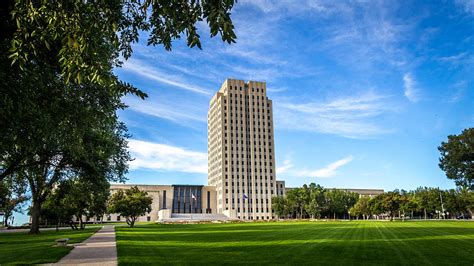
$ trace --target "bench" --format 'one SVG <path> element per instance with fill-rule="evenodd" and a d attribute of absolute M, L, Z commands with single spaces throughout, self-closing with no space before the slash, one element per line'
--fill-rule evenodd
<path fill-rule="evenodd" d="M 57 245 L 60 246 L 66 246 L 68 241 L 69 241 L 69 238 L 60 238 L 62 239 L 57 239 L 55 240 Z"/>

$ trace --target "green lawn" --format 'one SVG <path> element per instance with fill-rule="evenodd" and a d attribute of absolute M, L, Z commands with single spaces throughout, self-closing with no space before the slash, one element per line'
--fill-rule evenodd
<path fill-rule="evenodd" d="M 375 222 L 354 221 L 350 222 L 297 222 L 222 224 L 166 224 L 140 225 L 135 228 L 117 227 L 119 264 L 231 264 L 238 263 L 267 264 L 289 264 L 293 265 L 304 264 L 406 264 L 439 264 L 474 265 L 474 222 L 455 221 L 401 222 Z"/>
<path fill-rule="evenodd" d="M 84 230 L 60 230 L 59 232 L 51 231 L 44 231 L 37 235 L 30 235 L 27 233 L 0 233 L 0 265 L 9 264 L 35 264 L 56 262 L 69 253 L 72 247 L 57 247 L 54 241 L 59 238 L 70 238 L 69 243 L 75 243 L 84 241 L 86 239 L 100 228 L 89 228 Z"/>

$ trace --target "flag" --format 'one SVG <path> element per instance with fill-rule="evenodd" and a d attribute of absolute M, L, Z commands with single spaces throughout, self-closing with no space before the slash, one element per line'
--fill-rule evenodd
<path fill-rule="evenodd" d="M 192 195 L 192 200 L 193 198 L 196 202 L 197 199 L 193 193 Z"/>
<path fill-rule="evenodd" d="M 243 200 L 248 199 L 248 198 L 244 193 L 243 196 Z"/>

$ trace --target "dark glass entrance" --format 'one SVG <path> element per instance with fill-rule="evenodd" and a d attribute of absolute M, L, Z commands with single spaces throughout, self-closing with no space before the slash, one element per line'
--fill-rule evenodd
<path fill-rule="evenodd" d="M 174 190 L 173 197 L 173 202 L 172 213 L 202 213 L 202 186 L 180 185 L 173 185 Z M 194 194 L 195 199 L 192 198 Z"/>

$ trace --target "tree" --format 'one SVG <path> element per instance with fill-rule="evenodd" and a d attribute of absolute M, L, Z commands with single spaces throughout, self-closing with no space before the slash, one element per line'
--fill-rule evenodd
<path fill-rule="evenodd" d="M 397 213 L 401 210 L 401 206 L 407 201 L 406 197 L 400 194 L 401 193 L 397 190 L 388 192 L 378 195 L 370 200 L 371 211 L 378 214 L 387 214 L 392 222 Z"/>
<path fill-rule="evenodd" d="M 460 215 L 464 217 L 467 212 L 474 220 L 474 192 L 462 188 L 455 191 L 455 195 L 451 195 L 451 201 L 455 201 L 456 210 L 457 210 Z M 450 206 L 451 205 L 449 199 L 448 200 L 448 206 Z"/>
<path fill-rule="evenodd" d="M 439 166 L 446 174 L 447 178 L 454 180 L 457 186 L 471 190 L 474 190 L 474 128 L 464 129 L 460 135 L 448 135 L 448 142 L 442 142 L 438 149 L 441 154 L 439 161 Z"/>
<path fill-rule="evenodd" d="M 55 220 L 57 225 L 67 220 L 73 229 L 77 229 L 72 219 L 75 218 L 79 221 L 79 229 L 85 229 L 84 216 L 86 219 L 102 217 L 106 213 L 107 207 L 107 201 L 110 194 L 110 185 L 105 178 L 98 177 L 94 182 L 77 178 L 62 181 L 58 187 L 47 198 L 43 207 L 43 217 L 46 217 Z"/>
<path fill-rule="evenodd" d="M 344 209 L 344 216 L 345 218 L 345 214 L 348 213 L 350 217 L 349 211 L 358 201 L 360 197 L 360 195 L 356 193 L 348 191 L 347 190 L 344 194 L 344 204 L 345 202 Z"/>
<path fill-rule="evenodd" d="M 45 200 L 42 206 L 41 211 L 41 221 L 46 224 L 51 224 L 55 223 L 57 232 L 59 230 L 59 226 L 66 223 L 70 225 L 73 230 L 78 229 L 73 220 L 74 216 L 76 212 L 75 205 L 67 202 L 66 198 L 70 198 L 75 196 L 75 194 L 72 190 L 72 186 L 70 186 L 71 180 L 64 180 L 56 187 L 52 191 Z M 87 191 L 83 191 L 83 193 L 87 193 Z"/>
<path fill-rule="evenodd" d="M 22 207 L 29 197 L 25 196 L 25 189 L 26 187 L 24 183 L 15 182 L 14 178 L 10 177 L 0 182 L 0 210 L 3 214 L 4 226 L 7 227 L 9 218 L 13 215 L 14 212 L 21 212 L 23 211 Z"/>
<path fill-rule="evenodd" d="M 426 219 L 438 210 L 438 211 L 442 209 L 441 207 L 440 194 L 440 190 L 436 188 L 421 187 L 414 190 L 414 196 L 417 203 L 418 209 L 423 212 L 424 219 Z"/>
<path fill-rule="evenodd" d="M 405 219 L 408 213 L 411 218 L 412 218 L 415 211 L 419 209 L 417 198 L 415 196 L 413 192 L 407 192 L 402 190 L 401 196 L 400 211 L 401 211 L 403 215 L 403 219 Z"/>
<path fill-rule="evenodd" d="M 293 217 L 298 218 L 303 218 L 304 208 L 305 203 L 302 196 L 304 192 L 302 188 L 294 188 L 296 189 L 289 190 L 286 194 L 286 201 L 289 214 Z"/>
<path fill-rule="evenodd" d="M 287 213 L 287 206 L 286 199 L 282 196 L 275 196 L 273 197 L 272 198 L 272 210 L 274 210 L 275 214 L 279 217 L 285 216 Z"/>
<path fill-rule="evenodd" d="M 324 210 L 325 206 L 324 207 L 325 199 L 325 189 L 319 185 L 317 185 L 313 183 L 312 182 L 309 186 L 309 197 L 308 201 L 305 205 L 305 211 L 309 214 L 312 219 L 316 218 L 320 218 L 321 214 Z"/>
<path fill-rule="evenodd" d="M 151 211 L 152 198 L 144 191 L 140 191 L 136 185 L 124 191 L 120 190 L 113 194 L 109 202 L 108 211 L 110 213 L 117 213 L 122 216 L 126 217 L 126 221 L 129 226 L 133 227 L 138 217 L 143 215 Z"/>
<path fill-rule="evenodd" d="M 232 42 L 236 39 L 229 13 L 235 1 L 138 1 L 134 0 L 116 1 L 4 1 L 0 10 L 0 104 L 0 126 L 2 133 L 0 140 L 0 180 L 12 175 L 19 176 L 28 182 L 32 197 L 31 215 L 32 219 L 31 233 L 38 233 L 42 205 L 54 186 L 60 182 L 77 176 L 106 177 L 108 181 L 123 182 L 130 157 L 126 149 L 127 129 L 117 118 L 116 111 L 125 107 L 119 99 L 126 94 L 134 94 L 144 99 L 147 95 L 128 84 L 121 82 L 113 72 L 114 67 L 120 67 L 119 55 L 128 58 L 132 53 L 131 44 L 138 41 L 139 31 L 150 31 L 149 45 L 162 45 L 169 50 L 173 39 L 178 39 L 182 34 L 187 37 L 189 46 L 201 46 L 195 24 L 204 19 L 210 27 L 211 37 L 220 34 L 224 41 Z"/>
<path fill-rule="evenodd" d="M 360 197 L 354 206 L 350 208 L 350 214 L 357 217 L 362 216 L 364 220 L 365 219 L 369 219 L 367 218 L 371 215 L 371 211 L 369 205 L 370 198 L 366 196 L 361 196 L 363 197 Z"/>
<path fill-rule="evenodd" d="M 3 29 L 7 29 L 4 37 L 8 37 L 7 55 L 14 66 L 24 69 L 46 51 L 52 52 L 50 62 L 58 67 L 58 74 L 64 77 L 66 82 L 88 82 L 109 88 L 117 85 L 117 79 L 111 76 L 111 61 L 102 54 L 112 52 L 114 57 L 113 66 L 121 65 L 117 59 L 120 54 L 126 59 L 132 55 L 131 44 L 138 42 L 140 32 L 148 32 L 148 45 L 163 45 L 166 50 L 170 50 L 174 39 L 186 38 L 188 47 L 201 47 L 200 37 L 196 25 L 203 20 L 209 26 L 211 38 L 220 34 L 222 40 L 228 43 L 235 42 L 236 37 L 230 14 L 235 0 L 204 0 L 200 1 L 158 0 L 66 1 L 26 1 L 6 1 L 0 17 Z M 129 86 L 130 92 L 141 93 Z"/>
<path fill-rule="evenodd" d="M 347 207 L 345 199 L 345 192 L 340 190 L 334 189 L 329 189 L 331 190 L 326 190 L 325 197 L 326 201 L 325 203 L 328 214 L 333 216 L 333 219 L 336 219 L 336 215 L 343 214 L 347 213 L 348 209 L 353 206 L 351 206 Z"/>

